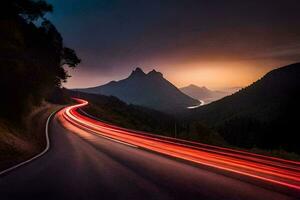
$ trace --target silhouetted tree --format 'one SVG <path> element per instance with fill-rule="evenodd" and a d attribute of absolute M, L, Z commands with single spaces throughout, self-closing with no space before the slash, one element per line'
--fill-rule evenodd
<path fill-rule="evenodd" d="M 2 93 L 0 101 L 0 117 L 5 117 L 11 119 L 18 118 L 30 110 L 31 106 L 39 104 L 44 99 L 57 87 L 60 87 L 62 82 L 66 81 L 69 76 L 64 67 L 69 67 L 74 68 L 81 62 L 74 50 L 64 46 L 63 39 L 57 29 L 49 20 L 45 18 L 45 14 L 53 10 L 52 6 L 45 1 L 41 0 L 10 0 L 4 2 L 1 7 L 3 11 L 0 20 L 0 84 L 2 88 Z"/>
<path fill-rule="evenodd" d="M 63 51 L 62 64 L 60 65 L 65 65 L 65 64 L 72 68 L 76 67 L 77 64 L 81 62 L 81 61 L 77 56 L 74 50 L 66 47 L 64 47 Z"/>
<path fill-rule="evenodd" d="M 47 12 L 51 12 L 53 11 L 53 7 L 45 1 L 43 0 L 34 0 L 36 1 L 30 0 L 4 0 L 3 4 L 2 2 L 3 7 L 3 11 L 2 13 L 6 15 L 3 15 L 9 18 L 17 16 L 21 16 L 25 19 L 29 21 L 34 21 L 40 18 L 43 18 L 44 16 Z"/>

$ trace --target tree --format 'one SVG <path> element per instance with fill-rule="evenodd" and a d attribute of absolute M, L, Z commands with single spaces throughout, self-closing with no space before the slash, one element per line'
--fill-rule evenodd
<path fill-rule="evenodd" d="M 61 65 L 63 66 L 64 65 L 68 65 L 68 67 L 75 68 L 81 61 L 77 56 L 74 50 L 67 47 L 64 47 L 62 57 L 62 61 Z"/>
<path fill-rule="evenodd" d="M 4 0 L 2 4 L 3 12 L 2 10 L 3 16 L 4 16 L 8 18 L 18 16 L 20 16 L 26 20 L 30 21 L 34 21 L 40 19 L 38 18 L 43 18 L 46 13 L 51 12 L 53 11 L 53 7 L 45 1 L 43 0 Z"/>
<path fill-rule="evenodd" d="M 30 111 L 31 107 L 38 104 L 50 94 L 56 88 L 61 86 L 62 82 L 65 82 L 69 76 L 65 67 L 75 68 L 80 62 L 74 50 L 64 46 L 62 37 L 54 25 L 49 20 L 45 18 L 45 14 L 53 10 L 52 6 L 45 1 L 41 0 L 5 0 L 3 4 L 0 21 L 0 83 L 3 94 L 0 99 L 0 117 L 14 119 L 23 115 Z"/>

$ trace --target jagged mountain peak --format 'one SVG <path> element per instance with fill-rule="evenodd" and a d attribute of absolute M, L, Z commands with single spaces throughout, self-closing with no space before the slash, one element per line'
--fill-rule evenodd
<path fill-rule="evenodd" d="M 141 68 L 137 68 L 133 70 L 129 77 L 116 82 L 110 83 L 104 85 L 91 88 L 81 89 L 80 91 L 89 93 L 106 95 L 110 96 L 114 96 L 127 103 L 132 104 L 139 105 L 158 110 L 166 112 L 171 113 L 181 112 L 187 110 L 187 107 L 196 105 L 200 104 L 198 100 L 194 99 L 183 93 L 175 86 L 163 77 L 162 73 L 155 70 L 150 71 L 149 73 L 145 74 Z"/>
<path fill-rule="evenodd" d="M 163 74 L 161 72 L 157 71 L 154 69 L 147 73 L 147 74 L 140 68 L 138 67 L 134 69 L 130 75 L 129 78 L 140 77 L 146 77 L 150 78 L 157 77 L 163 77 Z"/>
<path fill-rule="evenodd" d="M 131 72 L 130 77 L 135 77 L 136 76 L 141 77 L 147 75 L 145 73 L 141 68 L 137 67 L 132 71 L 132 74 Z"/>
<path fill-rule="evenodd" d="M 163 74 L 162 73 L 157 71 L 154 69 L 147 74 L 149 76 L 154 76 L 163 77 Z"/>

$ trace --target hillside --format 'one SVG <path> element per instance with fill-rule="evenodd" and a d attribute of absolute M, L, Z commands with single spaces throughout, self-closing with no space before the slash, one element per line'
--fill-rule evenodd
<path fill-rule="evenodd" d="M 191 120 L 196 120 L 206 124 L 218 131 L 224 138 L 230 144 L 248 148 L 252 148 L 257 147 L 267 149 L 282 149 L 287 151 L 300 153 L 300 147 L 298 141 L 298 123 L 297 116 L 300 110 L 299 108 L 300 96 L 299 92 L 300 84 L 300 63 L 290 65 L 276 69 L 268 73 L 262 78 L 251 85 L 230 96 L 224 98 L 220 100 L 193 110 L 191 114 Z"/>
<path fill-rule="evenodd" d="M 130 75 L 128 78 L 118 81 L 112 81 L 104 85 L 90 88 L 82 89 L 75 89 L 78 91 L 95 94 L 100 94 L 110 96 L 114 96 L 118 98 L 127 103 L 132 104 L 139 105 L 158 110 L 170 113 L 174 113 L 184 111 L 187 107 L 199 104 L 199 101 L 192 98 L 183 93 L 171 83 L 165 79 L 161 73 L 153 70 L 146 75 L 140 68 L 136 68 Z"/>
<path fill-rule="evenodd" d="M 52 104 L 47 102 L 43 102 L 40 106 L 34 108 L 27 116 L 23 118 L 22 123 L 14 123 L 0 117 L 0 171 L 8 167 L 19 163 L 30 158 L 39 153 L 44 149 L 46 145 L 45 132 L 45 124 L 49 115 L 53 112 L 63 107 L 62 105 Z"/>
<path fill-rule="evenodd" d="M 223 139 L 217 134 L 201 124 L 196 122 L 192 122 L 182 119 L 176 118 L 176 116 L 166 114 L 162 112 L 136 105 L 129 105 L 115 97 L 78 92 L 68 91 L 71 96 L 81 98 L 89 101 L 88 106 L 83 108 L 84 111 L 89 114 L 96 117 L 101 120 L 112 124 L 131 129 L 149 132 L 155 134 L 184 139 L 194 141 L 207 143 L 217 145 L 226 145 Z"/>
<path fill-rule="evenodd" d="M 231 94 L 229 92 L 221 91 L 214 91 L 207 88 L 205 86 L 201 87 L 198 86 L 193 84 L 191 84 L 187 86 L 179 89 L 181 90 L 181 91 L 191 97 L 196 99 L 201 100 L 205 103 L 204 104 L 210 103 Z"/>
<path fill-rule="evenodd" d="M 62 102 L 64 95 L 58 96 L 60 89 L 62 83 L 66 81 L 69 76 L 67 72 L 68 67 L 74 68 L 80 63 L 80 59 L 76 55 L 75 51 L 65 46 L 63 39 L 56 27 L 48 20 L 46 14 L 53 11 L 53 7 L 45 1 L 21 0 L 12 0 L 8 1 L 4 1 L 1 5 L 2 10 L 0 22 L 0 82 L 2 94 L 0 101 L 0 170 L 25 160 L 40 152 L 45 148 L 45 123 L 49 114 L 61 107 L 60 105 L 55 105 L 45 101 L 47 100 L 56 104 Z M 65 99 L 62 103 L 66 103 Z"/>

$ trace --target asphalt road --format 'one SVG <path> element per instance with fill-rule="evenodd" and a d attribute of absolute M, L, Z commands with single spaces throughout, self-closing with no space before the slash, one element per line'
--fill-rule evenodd
<path fill-rule="evenodd" d="M 0 199 L 117 199 L 197 199 L 201 199 L 205 200 L 214 199 L 261 199 L 266 200 L 297 199 L 288 195 L 264 188 L 246 181 L 239 180 L 227 175 L 220 174 L 215 171 L 168 157 L 159 154 L 123 144 L 92 134 L 73 125 L 65 121 L 58 120 L 60 114 L 58 113 L 53 119 L 50 124 L 50 132 L 51 148 L 45 155 L 38 159 L 5 175 L 0 177 Z"/>

